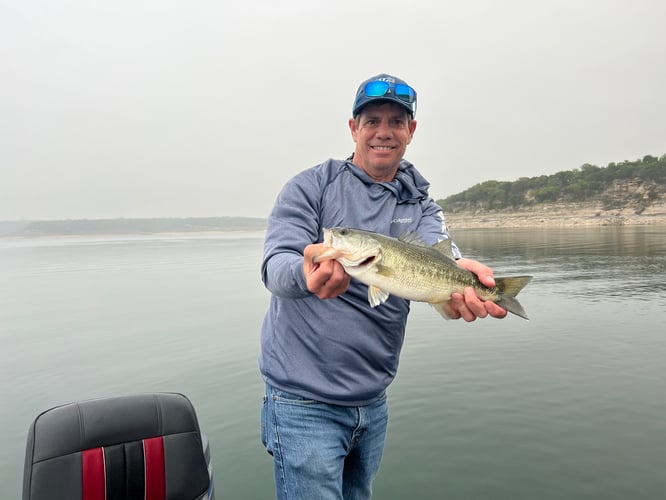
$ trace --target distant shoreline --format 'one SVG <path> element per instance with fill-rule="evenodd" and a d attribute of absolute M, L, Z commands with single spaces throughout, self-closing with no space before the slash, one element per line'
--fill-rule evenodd
<path fill-rule="evenodd" d="M 17 237 L 111 235 L 146 235 L 176 233 L 201 233 L 239 231 L 265 229 L 266 225 L 266 219 L 245 217 L 193 217 L 189 218 L 140 218 L 90 219 L 47 220 L 25 221 L 0 221 L 0 237 L 4 236 Z"/>
<path fill-rule="evenodd" d="M 452 213 L 445 213 L 447 225 L 450 229 L 503 227 L 510 228 L 537 228 L 541 227 L 548 228 L 611 226 L 666 225 L 666 203 L 661 203 L 647 208 L 643 213 L 637 215 L 632 209 L 603 210 L 594 205 L 587 204 L 551 205 L 544 205 L 537 208 L 509 211 L 481 211 L 473 213 L 466 212 Z"/>
<path fill-rule="evenodd" d="M 604 226 L 631 226 L 666 225 L 666 202 L 652 205 L 639 214 L 631 209 L 604 210 L 593 204 L 555 204 L 510 211 L 444 212 L 449 229 L 498 228 L 566 228 Z M 235 217 L 210 218 L 154 219 L 124 219 L 44 221 L 28 221 L 0 222 L 0 237 L 93 236 L 194 234 L 210 234 L 262 230 L 266 228 L 267 219 Z"/>

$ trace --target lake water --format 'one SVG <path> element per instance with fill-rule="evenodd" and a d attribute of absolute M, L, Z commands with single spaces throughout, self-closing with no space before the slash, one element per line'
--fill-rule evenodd
<path fill-rule="evenodd" d="M 452 235 L 467 256 L 489 263 L 498 275 L 533 274 L 535 279 L 518 296 L 530 317 L 529 322 L 513 316 L 504 320 L 444 321 L 426 304 L 413 304 L 398 377 L 389 390 L 390 416 L 389 432 L 382 468 L 376 480 L 374 498 L 391 500 L 444 498 L 484 500 L 557 499 L 664 499 L 666 490 L 666 227 L 602 227 L 569 229 L 502 229 L 458 230 Z M 0 415 L 2 442 L 0 449 L 0 499 L 20 498 L 26 433 L 33 418 L 44 409 L 70 401 L 148 391 L 176 391 L 188 395 L 211 442 L 218 499 L 272 499 L 272 462 L 259 443 L 259 416 L 263 387 L 257 367 L 259 329 L 269 298 L 259 279 L 263 232 L 229 234 L 129 237 L 0 239 Z"/>

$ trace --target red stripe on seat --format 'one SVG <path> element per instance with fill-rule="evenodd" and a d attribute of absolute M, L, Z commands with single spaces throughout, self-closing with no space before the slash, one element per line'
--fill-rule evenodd
<path fill-rule="evenodd" d="M 145 500 L 165 500 L 166 496 L 165 477 L 164 452 L 163 437 L 156 437 L 143 440 L 145 467 Z"/>
<path fill-rule="evenodd" d="M 105 472 L 103 448 L 102 447 L 82 451 L 82 500 L 105 500 Z"/>

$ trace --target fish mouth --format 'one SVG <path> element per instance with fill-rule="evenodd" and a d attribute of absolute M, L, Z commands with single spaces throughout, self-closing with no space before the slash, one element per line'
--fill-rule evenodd
<path fill-rule="evenodd" d="M 331 229 L 324 229 L 323 234 L 323 239 L 322 243 L 325 247 L 322 252 L 314 256 L 313 261 L 314 263 L 318 263 L 324 261 L 338 258 L 341 254 L 340 250 L 334 248 L 333 243 L 333 235 Z"/>
<path fill-rule="evenodd" d="M 371 255 L 364 257 L 357 257 L 346 255 L 340 255 L 337 259 L 344 267 L 349 269 L 354 268 L 358 269 L 369 266 L 377 259 L 377 255 Z"/>
<path fill-rule="evenodd" d="M 324 251 L 313 258 L 313 263 L 319 263 L 325 260 L 337 260 L 346 267 L 353 268 L 361 268 L 365 266 L 368 266 L 376 260 L 377 255 L 372 255 L 361 258 L 355 258 L 352 256 L 347 254 L 343 251 L 332 247 L 327 247 Z"/>
<path fill-rule="evenodd" d="M 323 231 L 322 251 L 313 257 L 313 263 L 319 263 L 325 260 L 338 260 L 344 267 L 353 268 L 360 268 L 368 266 L 374 262 L 378 257 L 380 253 L 376 249 L 367 251 L 362 244 L 360 248 L 351 248 L 345 244 L 344 238 L 354 233 L 350 228 L 340 227 L 335 228 L 325 228 Z"/>
<path fill-rule="evenodd" d="M 341 252 L 337 249 L 327 245 L 323 252 L 318 254 L 313 257 L 313 263 L 319 263 L 326 260 L 330 260 L 337 259 L 341 256 Z"/>
<path fill-rule="evenodd" d="M 376 255 L 372 255 L 366 258 L 357 265 L 357 267 L 361 267 L 370 265 L 376 259 Z"/>
<path fill-rule="evenodd" d="M 331 245 L 331 237 L 330 230 L 326 229 L 324 229 L 323 233 L 322 244 L 323 244 L 328 247 L 332 246 Z"/>

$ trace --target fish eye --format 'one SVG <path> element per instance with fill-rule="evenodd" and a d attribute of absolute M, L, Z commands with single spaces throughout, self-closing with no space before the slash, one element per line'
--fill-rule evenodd
<path fill-rule="evenodd" d="M 344 236 L 348 235 L 350 231 L 349 230 L 348 228 L 343 228 L 340 230 L 340 234 L 343 236 Z"/>

